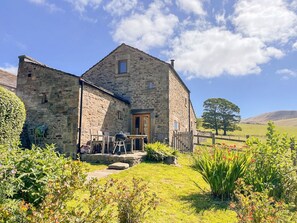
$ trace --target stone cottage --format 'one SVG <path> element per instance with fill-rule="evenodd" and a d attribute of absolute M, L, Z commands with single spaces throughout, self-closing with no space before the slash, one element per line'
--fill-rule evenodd
<path fill-rule="evenodd" d="M 27 111 L 27 116 L 25 134 L 31 143 L 36 143 L 41 137 L 36 138 L 34 131 L 38 125 L 47 125 L 46 134 L 41 138 L 46 143 L 55 143 L 61 152 L 74 157 L 80 146 L 90 141 L 90 131 L 97 131 L 108 132 L 111 136 L 121 131 L 133 134 L 143 134 L 148 135 L 148 142 L 163 141 L 171 143 L 174 130 L 186 132 L 195 130 L 195 115 L 190 98 L 190 92 L 175 70 L 173 62 L 167 63 L 144 52 L 125 44 L 121 45 L 88 70 L 80 77 L 51 68 L 27 56 L 20 56 L 17 87 L 17 94 L 24 101 Z"/>

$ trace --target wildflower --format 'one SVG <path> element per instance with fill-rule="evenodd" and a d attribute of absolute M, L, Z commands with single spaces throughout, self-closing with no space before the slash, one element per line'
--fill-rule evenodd
<path fill-rule="evenodd" d="M 236 207 L 236 204 L 233 202 L 230 203 L 230 208 L 233 209 Z"/>

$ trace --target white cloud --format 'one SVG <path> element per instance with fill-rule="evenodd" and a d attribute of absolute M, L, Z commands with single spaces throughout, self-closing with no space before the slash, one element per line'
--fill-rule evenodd
<path fill-rule="evenodd" d="M 97 9 L 100 5 L 102 1 L 103 0 L 65 0 L 68 2 L 72 4 L 75 10 L 81 13 L 82 13 L 87 9 L 85 8 L 89 7 L 93 9 Z"/>
<path fill-rule="evenodd" d="M 235 76 L 241 76 L 249 74 L 257 74 L 261 72 L 259 65 L 266 63 L 273 58 L 279 58 L 283 56 L 283 53 L 278 49 L 271 47 L 267 47 L 263 42 L 256 38 L 246 38 L 239 34 L 235 34 L 225 29 L 213 28 L 204 31 L 199 31 L 195 30 L 183 32 L 178 38 L 176 38 L 171 47 L 172 51 L 168 53 L 170 56 L 176 60 L 175 67 L 177 70 L 182 72 L 189 78 L 199 77 L 210 78 L 217 77 L 223 74 L 229 74 Z"/>
<path fill-rule="evenodd" d="M 292 46 L 293 50 L 297 50 L 297 42 L 295 42 Z"/>
<path fill-rule="evenodd" d="M 287 80 L 294 77 L 297 77 L 297 73 L 295 71 L 285 68 L 286 69 L 281 69 L 276 71 L 276 74 L 278 74 L 282 75 L 282 79 L 285 80 Z"/>
<path fill-rule="evenodd" d="M 199 15 L 206 15 L 206 13 L 203 8 L 203 0 L 176 0 L 176 2 L 177 6 L 183 10 L 188 13 L 193 13 Z"/>
<path fill-rule="evenodd" d="M 141 13 L 135 13 L 127 17 L 123 17 L 120 21 L 116 23 L 115 29 L 113 33 L 113 39 L 117 42 L 124 42 L 132 45 L 143 50 L 147 50 L 153 47 L 158 47 L 166 45 L 166 42 L 170 36 L 174 33 L 174 29 L 178 22 L 178 18 L 174 15 L 166 12 L 166 6 L 160 1 L 156 0 L 149 5 L 148 9 Z"/>
<path fill-rule="evenodd" d="M 233 18 L 233 23 L 238 31 L 247 36 L 260 38 L 262 41 L 269 42 L 277 41 L 286 42 L 292 37 L 297 36 L 297 16 L 294 11 L 290 10 L 288 5 L 285 0 L 243 0 L 239 0 L 235 5 L 235 14 Z"/>
<path fill-rule="evenodd" d="M 47 2 L 47 0 L 27 0 L 30 2 L 34 4 L 43 6 L 47 8 L 50 12 L 60 11 L 64 11 L 63 10 L 55 5 L 55 4 Z"/>
<path fill-rule="evenodd" d="M 225 11 L 221 12 L 223 13 L 219 13 L 215 15 L 216 23 L 220 26 L 225 26 L 226 24 Z"/>
<path fill-rule="evenodd" d="M 0 67 L 0 69 L 13 74 L 16 75 L 17 75 L 18 69 L 18 67 L 16 66 L 12 66 L 14 65 L 8 64 L 7 63 L 3 66 L 5 67 Z"/>
<path fill-rule="evenodd" d="M 104 6 L 104 9 L 108 12 L 113 15 L 117 15 L 118 16 L 122 15 L 131 10 L 137 5 L 137 0 L 129 0 L 131 1 L 123 0 L 111 0 L 109 3 Z"/>

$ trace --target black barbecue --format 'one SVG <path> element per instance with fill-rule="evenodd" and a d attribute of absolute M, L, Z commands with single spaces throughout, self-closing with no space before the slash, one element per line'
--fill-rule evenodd
<path fill-rule="evenodd" d="M 122 133 L 117 133 L 115 136 L 115 141 L 125 141 L 127 138 L 126 134 Z"/>

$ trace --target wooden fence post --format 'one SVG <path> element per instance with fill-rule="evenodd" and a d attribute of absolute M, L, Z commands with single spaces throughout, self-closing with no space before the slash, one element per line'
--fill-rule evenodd
<path fill-rule="evenodd" d="M 212 145 L 215 145 L 215 135 L 216 134 L 212 133 Z"/>

